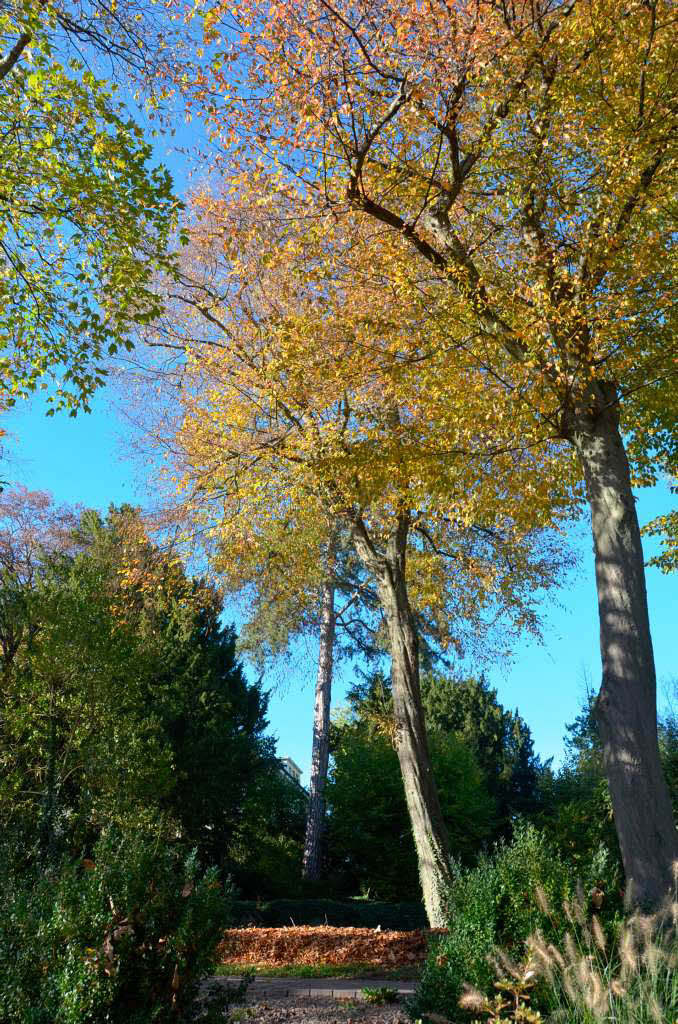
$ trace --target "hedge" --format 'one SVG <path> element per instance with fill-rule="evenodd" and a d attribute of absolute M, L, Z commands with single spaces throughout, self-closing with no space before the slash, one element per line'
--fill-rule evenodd
<path fill-rule="evenodd" d="M 237 900 L 233 903 L 234 926 L 256 925 L 266 927 L 312 925 L 327 925 L 337 927 L 356 927 L 375 928 L 379 926 L 384 930 L 412 930 L 429 927 L 423 905 L 415 902 L 389 903 L 358 900 L 342 901 L 327 899 L 277 899 L 264 902 Z"/>

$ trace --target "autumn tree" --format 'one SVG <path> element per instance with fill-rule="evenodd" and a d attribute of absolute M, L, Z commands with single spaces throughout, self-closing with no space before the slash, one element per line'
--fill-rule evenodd
<path fill-rule="evenodd" d="M 678 509 L 674 509 L 666 514 L 658 516 L 645 526 L 642 532 L 646 535 L 661 537 L 662 545 L 662 551 L 650 559 L 649 564 L 658 567 L 661 571 L 667 573 L 678 569 Z M 671 486 L 671 493 L 678 494 L 678 483 L 674 482 Z"/>
<path fill-rule="evenodd" d="M 115 75 L 129 86 L 151 81 L 167 50 L 147 4 L 124 0 L 113 9 L 98 0 L 45 0 L 39 4 L 20 0 L 0 2 L 0 131 L 3 141 L 0 158 L 0 395 L 5 406 L 51 382 L 50 407 L 87 408 L 93 390 L 103 382 L 105 358 L 120 348 L 130 347 L 134 331 L 160 310 L 152 279 L 160 269 L 169 270 L 167 251 L 178 208 L 166 169 L 152 166 L 152 147 L 116 95 Z"/>
<path fill-rule="evenodd" d="M 233 521 L 227 537 L 206 535 L 205 524 L 187 511 L 185 503 L 167 492 L 167 479 L 161 471 L 157 484 L 168 504 L 158 513 L 158 523 L 176 527 L 178 519 L 184 543 L 193 552 L 197 545 L 206 555 L 222 591 L 238 602 L 244 621 L 239 638 L 239 648 L 259 672 L 276 671 L 288 672 L 295 647 L 317 642 L 311 757 L 302 875 L 315 882 L 321 873 L 325 805 L 324 790 L 327 778 L 332 684 L 337 660 L 358 655 L 372 657 L 384 647 L 375 613 L 377 601 L 351 548 L 347 528 L 317 508 L 315 522 L 297 514 L 289 505 L 284 484 L 275 497 L 267 491 L 271 507 L 285 510 L 281 516 L 270 516 L 263 507 L 253 516 Z M 134 421 L 137 441 L 146 455 L 146 444 L 173 449 L 172 439 L 178 426 L 175 392 L 187 383 L 185 356 L 187 340 L 180 330 L 181 316 L 175 295 L 161 324 L 157 322 L 147 338 L 146 360 L 138 351 L 125 370 L 125 408 Z M 199 338 L 194 326 L 190 346 L 199 352 Z M 201 334 L 203 344 L 211 342 Z"/>
<path fill-rule="evenodd" d="M 349 218 L 362 217 L 367 249 L 386 232 L 395 240 L 391 279 L 407 283 L 414 298 L 424 277 L 429 282 L 429 361 L 418 354 L 435 416 L 465 388 L 456 357 L 460 345 L 498 388 L 497 400 L 516 417 L 517 442 L 544 446 L 575 469 L 585 487 L 594 542 L 603 676 L 595 708 L 628 885 L 640 902 L 657 903 L 668 887 L 678 842 L 657 745 L 655 676 L 642 551 L 631 481 L 652 482 L 659 466 L 675 460 L 675 248 L 671 248 L 671 212 L 675 198 L 676 60 L 675 11 L 670 0 L 538 0 L 528 3 L 465 2 L 423 6 L 404 0 L 383 3 L 280 0 L 263 4 L 242 0 L 234 5 L 208 4 L 203 23 L 215 54 L 192 93 L 224 148 L 223 171 L 231 186 L 261 196 L 280 191 L 307 217 L 337 225 L 336 250 L 342 252 Z M 534 489 L 543 488 L 547 452 L 535 462 Z"/>
<path fill-rule="evenodd" d="M 467 458 L 462 412 L 456 409 L 432 440 L 416 363 L 398 359 L 403 337 L 418 331 L 420 310 L 393 293 L 375 315 L 371 282 L 348 295 L 330 281 L 315 244 L 320 240 L 281 210 L 253 217 L 240 205 L 204 197 L 196 203 L 197 221 L 187 265 L 184 298 L 168 315 L 170 329 L 182 335 L 181 388 L 175 394 L 174 430 L 164 438 L 172 474 L 184 496 L 183 511 L 209 537 L 236 556 L 236 565 L 251 566 L 251 553 L 277 529 L 282 542 L 299 547 L 299 583 L 323 574 L 323 558 L 334 523 L 342 521 L 379 601 L 391 662 L 397 749 L 418 856 L 421 883 L 431 923 L 443 921 L 442 892 L 449 880 L 448 841 L 430 763 L 419 683 L 420 623 L 434 623 L 437 644 L 461 650 L 503 649 L 509 633 L 536 628 L 535 602 L 540 588 L 554 582 L 564 564 L 560 547 L 533 523 L 540 496 L 530 504 L 531 528 L 525 528 L 520 507 L 503 510 L 509 483 L 528 479 L 532 453 L 509 447 Z M 467 398 L 486 403 L 489 383 L 470 369 Z M 550 481 L 566 497 L 569 485 L 566 474 Z M 543 527 L 551 523 L 549 503 L 541 501 Z M 153 344 L 168 344 L 159 327 Z M 268 237 L 269 247 L 262 256 L 262 238 Z"/>

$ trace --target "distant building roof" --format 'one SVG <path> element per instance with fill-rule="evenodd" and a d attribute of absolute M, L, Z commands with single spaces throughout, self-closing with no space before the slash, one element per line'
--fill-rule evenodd
<path fill-rule="evenodd" d="M 281 764 L 284 770 L 293 780 L 299 784 L 300 782 L 302 770 L 291 758 L 287 757 L 281 759 Z"/>

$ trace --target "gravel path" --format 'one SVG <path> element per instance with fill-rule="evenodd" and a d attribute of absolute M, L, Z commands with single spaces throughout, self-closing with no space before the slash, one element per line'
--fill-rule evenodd
<path fill-rule="evenodd" d="M 236 1013 L 236 1017 L 249 1024 L 412 1024 L 404 1010 L 396 1005 L 388 1005 L 376 1006 L 344 997 L 340 999 L 324 997 L 307 997 L 272 999 L 252 1004 Z"/>
<path fill-rule="evenodd" d="M 403 1000 L 414 991 L 414 982 L 373 979 L 310 979 L 257 977 L 248 992 L 247 1006 L 235 1010 L 235 1019 L 252 1024 L 412 1024 L 401 1004 Z M 398 990 L 400 997 L 398 1004 L 374 1005 L 364 1001 L 363 987 L 376 988 L 385 987 Z M 224 984 L 236 980 L 223 978 Z"/>

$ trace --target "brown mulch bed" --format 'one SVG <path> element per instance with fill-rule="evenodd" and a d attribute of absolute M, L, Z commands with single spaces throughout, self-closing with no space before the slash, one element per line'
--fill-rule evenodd
<path fill-rule="evenodd" d="M 343 928 L 324 926 L 318 927 L 305 926 L 268 928 L 251 927 L 228 930 L 219 951 L 221 964 L 248 964 L 259 967 L 272 966 L 323 964 L 336 965 L 362 963 L 391 967 L 418 964 L 425 960 L 429 937 L 436 932 L 426 931 L 377 931 L 365 928 Z"/>

